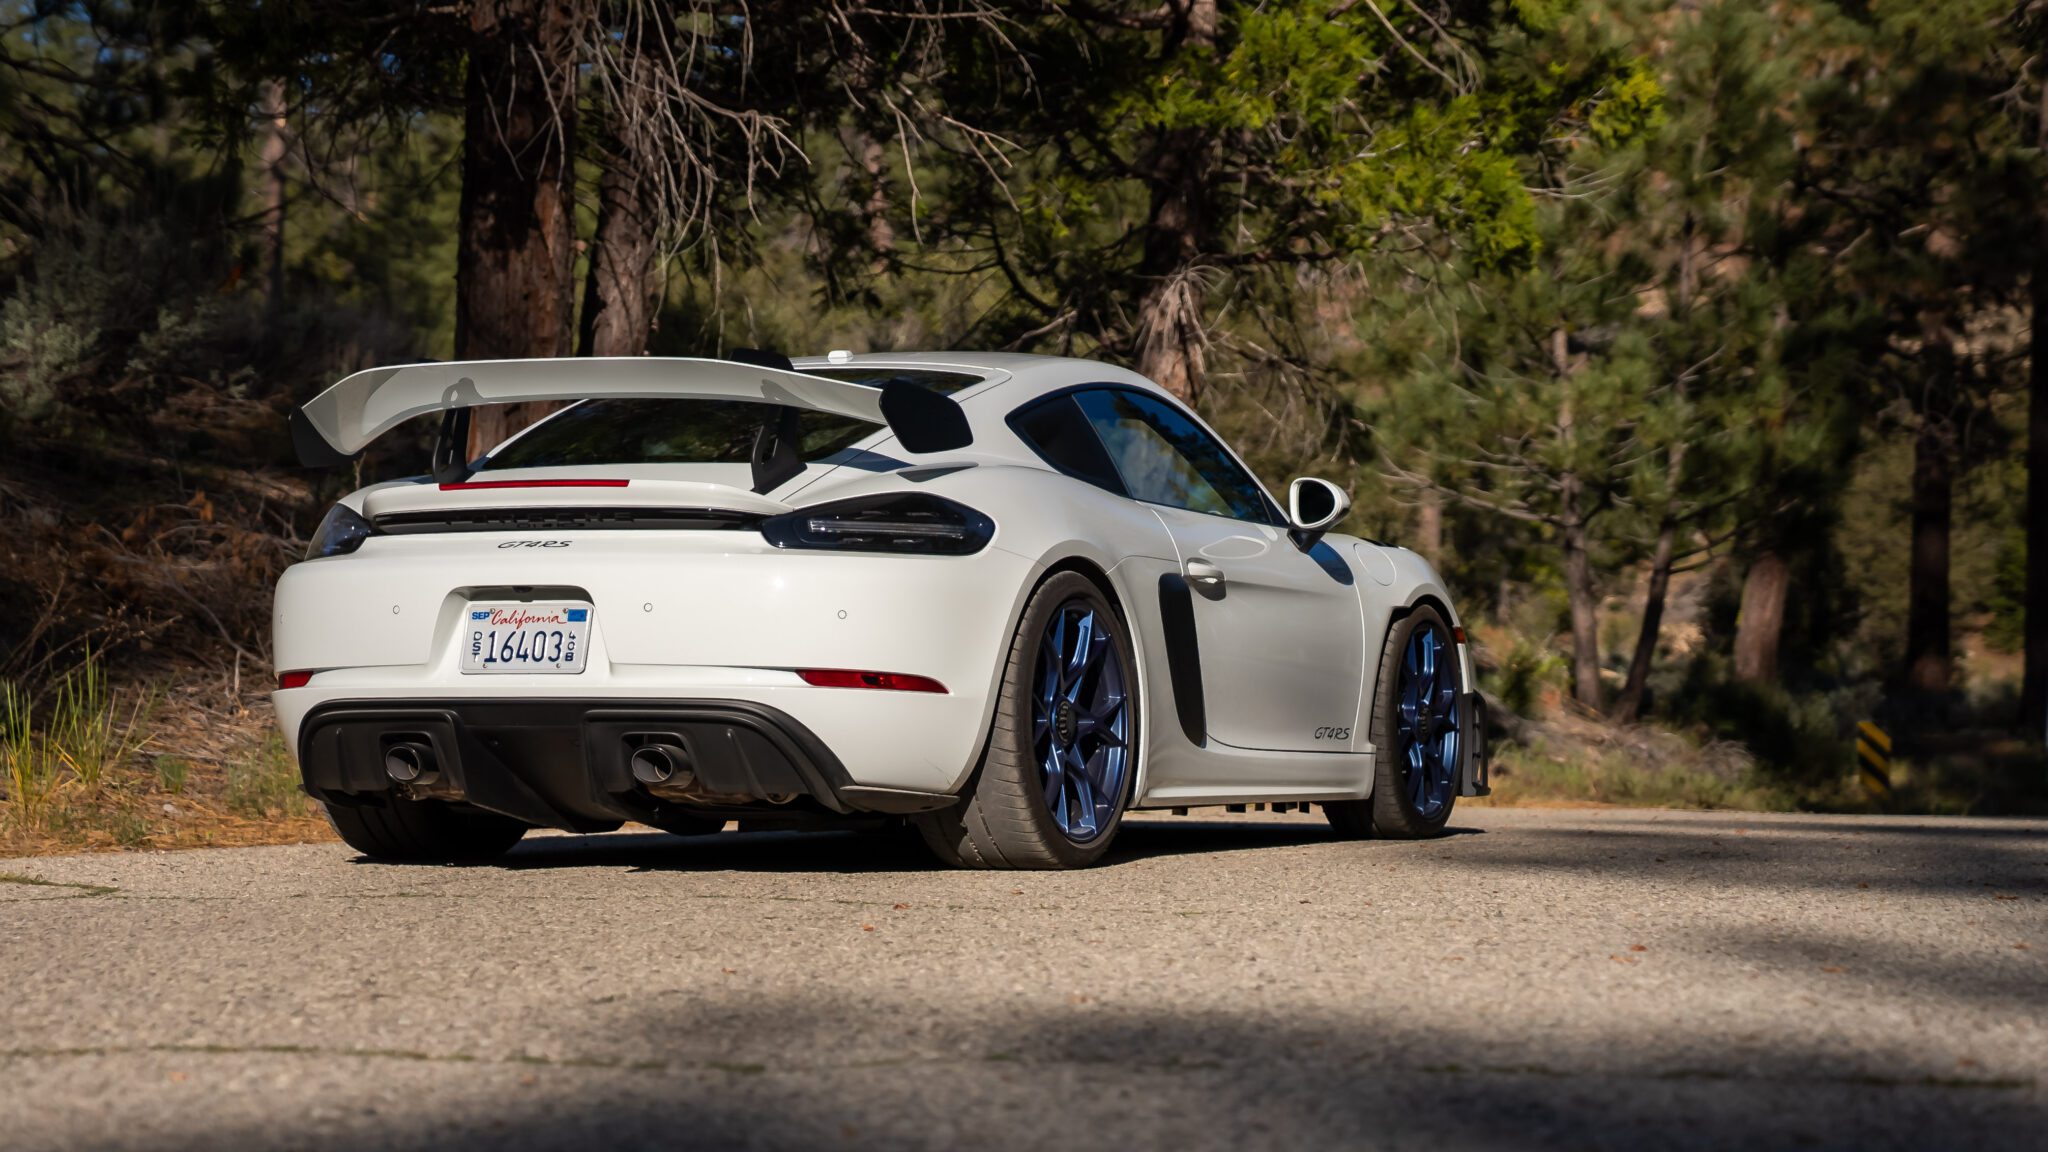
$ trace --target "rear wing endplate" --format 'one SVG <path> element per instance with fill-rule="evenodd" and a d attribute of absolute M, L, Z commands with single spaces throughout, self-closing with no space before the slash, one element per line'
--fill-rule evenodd
<path fill-rule="evenodd" d="M 454 413 L 480 405 L 601 398 L 731 399 L 832 414 L 889 426 L 905 450 L 917 454 L 965 448 L 972 439 L 965 415 L 949 397 L 905 381 L 878 388 L 756 364 L 697 358 L 600 357 L 424 363 L 367 369 L 342 379 L 290 414 L 292 438 L 301 463 L 314 468 L 348 461 L 379 436 L 411 418 L 434 413 Z M 788 419 L 765 419 L 763 439 L 778 442 L 756 451 L 757 474 L 765 458 L 792 456 Z"/>

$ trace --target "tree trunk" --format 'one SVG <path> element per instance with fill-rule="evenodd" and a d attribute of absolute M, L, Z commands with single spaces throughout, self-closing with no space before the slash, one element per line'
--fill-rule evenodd
<path fill-rule="evenodd" d="M 1573 520 L 1564 526 L 1565 573 L 1572 626 L 1574 698 L 1584 707 L 1597 712 L 1600 707 L 1601 692 L 1597 620 L 1598 598 L 1591 569 L 1586 528 Z"/>
<path fill-rule="evenodd" d="M 1140 271 L 1145 287 L 1137 307 L 1135 333 L 1138 355 L 1137 371 L 1192 406 L 1204 381 L 1204 284 L 1194 264 L 1201 251 L 1205 229 L 1203 189 L 1211 159 L 1208 141 L 1192 129 L 1163 133 L 1151 180 L 1151 210 Z"/>
<path fill-rule="evenodd" d="M 1633 723 L 1638 717 L 1661 631 L 1661 623 L 1676 551 L 1678 492 L 1683 481 L 1687 444 L 1683 440 L 1671 446 L 1667 454 L 1666 503 L 1655 542 L 1638 638 L 1623 688 L 1611 716 L 1620 723 Z M 1691 257 L 1691 214 L 1686 217 L 1686 250 L 1682 257 L 1679 296 L 1681 307 L 1689 310 L 1692 291 Z M 1674 383 L 1674 395 L 1682 402 L 1687 394 L 1683 379 Z"/>
<path fill-rule="evenodd" d="M 2028 479 L 2025 540 L 2027 570 L 2023 609 L 2024 649 L 2021 718 L 2025 730 L 2048 743 L 2048 199 L 2044 199 L 2037 223 L 2037 244 L 2031 280 L 2031 352 L 2028 417 Z M 2048 82 L 2043 82 L 2037 124 L 2037 145 L 2048 150 Z"/>
<path fill-rule="evenodd" d="M 1443 507 L 1443 495 L 1435 488 L 1425 488 L 1420 492 L 1417 516 L 1417 551 L 1434 566 L 1440 563 L 1442 549 Z"/>
<path fill-rule="evenodd" d="M 263 235 L 267 305 L 273 313 L 282 306 L 284 291 L 284 251 L 286 196 L 284 169 L 288 148 L 287 108 L 283 81 L 271 78 L 261 85 L 259 114 L 263 125 L 259 156 L 263 174 L 264 206 L 261 226 Z"/>
<path fill-rule="evenodd" d="M 1581 706 L 1598 713 L 1601 699 L 1597 609 L 1598 598 L 1590 564 L 1587 517 L 1581 505 L 1582 483 L 1576 472 L 1564 472 L 1559 479 L 1559 498 L 1562 514 L 1560 526 L 1565 555 L 1564 569 L 1572 626 L 1574 698 Z M 1550 353 L 1561 388 L 1558 428 L 1560 438 L 1568 450 L 1575 440 L 1575 399 L 1572 380 L 1574 365 L 1570 355 L 1568 332 L 1561 326 L 1550 333 Z"/>
<path fill-rule="evenodd" d="M 573 167 L 570 149 L 575 137 L 575 42 L 585 0 L 472 0 L 462 168 L 455 336 L 458 359 L 553 357 L 571 354 L 573 303 Z M 478 455 L 547 412 L 552 404 L 524 404 L 477 408 L 472 427 L 470 454 Z"/>
<path fill-rule="evenodd" d="M 895 250 L 895 233 L 888 215 L 889 200 L 887 183 L 888 173 L 885 148 L 880 140 L 863 133 L 860 139 L 861 149 L 860 161 L 868 186 L 863 205 L 869 247 L 875 258 L 877 272 L 883 270 Z"/>
<path fill-rule="evenodd" d="M 1753 559 L 1744 579 L 1737 619 L 1734 647 L 1734 675 L 1738 681 L 1773 685 L 1778 680 L 1778 657 L 1789 590 L 1789 564 L 1776 550 L 1767 547 Z"/>
<path fill-rule="evenodd" d="M 1929 417 L 1916 438 L 1911 487 L 1911 541 L 1906 666 L 1908 689 L 1921 703 L 1939 712 L 1941 700 L 1950 688 L 1952 673 L 1950 634 L 1950 562 L 1952 510 L 1952 459 L 1948 431 Z"/>
<path fill-rule="evenodd" d="M 648 203 L 646 182 L 632 162 L 614 156 L 605 163 L 600 181 L 600 198 L 597 225 L 586 277 L 578 354 L 586 356 L 638 356 L 646 352 L 657 304 L 658 277 L 654 276 L 658 249 L 653 206 Z"/>
<path fill-rule="evenodd" d="M 1624 686 L 1611 711 L 1611 717 L 1619 723 L 1632 723 L 1638 718 L 1660 633 L 1674 559 L 1676 526 L 1668 520 L 1662 526 L 1653 551 L 1643 615 L 1637 641 Z"/>
<path fill-rule="evenodd" d="M 1138 275 L 1145 286 L 1138 303 L 1134 332 L 1139 372 L 1187 403 L 1194 404 L 1204 380 L 1204 285 L 1196 265 L 1210 230 L 1207 189 L 1215 159 L 1212 140 L 1200 129 L 1179 128 L 1160 132 L 1152 144 L 1146 179 L 1151 204 Z M 1189 0 L 1170 35 L 1179 42 L 1171 47 L 1215 45 L 1218 23 L 1217 0 Z"/>

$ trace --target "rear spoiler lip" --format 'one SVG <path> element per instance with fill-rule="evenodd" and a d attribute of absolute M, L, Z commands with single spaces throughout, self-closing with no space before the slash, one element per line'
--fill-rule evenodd
<path fill-rule="evenodd" d="M 877 388 L 784 369 L 725 360 L 645 357 L 570 358 L 422 363 L 372 368 L 347 376 L 290 413 L 289 422 L 295 453 L 306 467 L 325 467 L 348 462 L 379 436 L 413 417 L 491 404 L 600 398 L 716 398 L 744 400 L 844 416 L 890 427 L 906 451 L 920 454 L 966 447 L 973 440 L 965 415 L 951 398 L 905 381 Z"/>

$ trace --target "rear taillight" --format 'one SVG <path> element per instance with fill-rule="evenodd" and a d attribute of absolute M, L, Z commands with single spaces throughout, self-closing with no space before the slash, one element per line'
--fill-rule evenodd
<path fill-rule="evenodd" d="M 859 688 L 944 694 L 947 690 L 940 682 L 927 677 L 907 674 L 867 671 L 831 669 L 798 669 L 798 674 L 805 682 L 813 686 L 843 688 Z"/>
<path fill-rule="evenodd" d="M 299 688 L 306 686 L 314 675 L 314 671 L 300 670 L 279 673 L 277 686 L 279 690 L 287 690 Z"/>
<path fill-rule="evenodd" d="M 993 537 L 995 525 L 985 514 L 944 498 L 918 493 L 852 499 L 814 506 L 762 521 L 760 528 L 765 538 L 777 548 L 962 555 L 980 551 Z"/>
<path fill-rule="evenodd" d="M 377 528 L 353 509 L 344 504 L 335 504 L 325 516 L 316 530 L 305 554 L 307 560 L 352 553 L 360 547 L 364 540 L 377 533 Z"/>

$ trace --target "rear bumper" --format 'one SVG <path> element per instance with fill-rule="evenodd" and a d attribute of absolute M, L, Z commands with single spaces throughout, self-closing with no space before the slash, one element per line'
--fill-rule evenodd
<path fill-rule="evenodd" d="M 385 752 L 399 742 L 431 747 L 436 777 L 416 794 L 461 801 L 537 825 L 594 832 L 630 819 L 657 825 L 674 816 L 754 816 L 781 811 L 796 814 L 910 813 L 944 807 L 954 800 L 947 794 L 857 784 L 823 741 L 784 711 L 754 702 L 738 700 L 528 699 L 457 699 L 418 701 L 343 700 L 317 706 L 299 724 L 298 755 L 307 792 L 333 804 L 380 804 L 401 790 L 383 770 Z M 636 780 L 628 764 L 632 748 L 654 741 L 684 748 L 693 777 L 689 793 L 649 788 Z"/>
<path fill-rule="evenodd" d="M 916 792 L 955 793 L 972 769 L 988 730 L 995 686 L 1020 600 L 1030 586 L 1031 562 L 992 547 L 967 558 L 782 552 L 743 532 L 620 532 L 564 536 L 571 546 L 557 549 L 500 548 L 523 537 L 468 533 L 373 539 L 358 554 L 296 564 L 280 580 L 274 607 L 276 667 L 314 672 L 307 686 L 272 695 L 288 747 L 304 748 L 303 725 L 318 709 L 347 703 L 413 709 L 430 700 L 461 708 L 517 700 L 573 702 L 583 709 L 634 700 L 684 708 L 731 701 L 772 709 L 816 736 L 857 784 Z M 583 601 L 593 606 L 585 669 L 577 674 L 468 675 L 459 668 L 464 608 L 471 599 L 526 599 Z M 930 693 L 811 686 L 795 669 L 867 669 L 933 678 L 947 690 Z"/>

